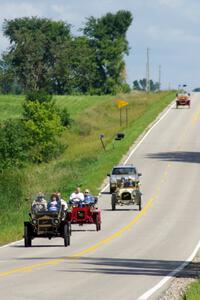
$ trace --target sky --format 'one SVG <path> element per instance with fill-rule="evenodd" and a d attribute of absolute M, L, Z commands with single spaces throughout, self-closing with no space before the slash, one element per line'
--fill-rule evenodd
<path fill-rule="evenodd" d="M 130 47 L 130 55 L 126 57 L 127 73 L 127 80 L 131 84 L 134 80 L 144 78 L 146 73 L 146 52 L 147 46 L 150 50 L 150 76 L 153 80 L 158 81 L 158 73 L 159 65 L 161 65 L 161 81 L 163 89 L 172 88 L 177 88 L 178 85 L 187 84 L 189 90 L 200 86 L 200 0 L 95 0 L 12 0 L 8 1 L 0 0 L 0 54 L 9 47 L 9 42 L 3 35 L 2 26 L 4 19 L 10 19 L 27 16 L 34 16 L 51 18 L 55 20 L 64 20 L 72 25 L 72 34 L 77 35 L 81 33 L 77 30 L 83 26 L 88 16 L 100 17 L 108 12 L 116 12 L 119 10 L 130 10 L 134 18 L 127 35 Z"/>

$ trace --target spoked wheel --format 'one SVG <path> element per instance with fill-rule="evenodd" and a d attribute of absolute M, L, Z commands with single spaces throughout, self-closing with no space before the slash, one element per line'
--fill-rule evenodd
<path fill-rule="evenodd" d="M 116 189 L 115 188 L 111 188 L 110 186 L 110 194 L 114 193 Z"/>
<path fill-rule="evenodd" d="M 114 211 L 116 208 L 116 195 L 114 194 L 112 194 L 111 202 L 112 210 Z"/>
<path fill-rule="evenodd" d="M 25 223 L 24 228 L 24 246 L 27 247 L 31 247 L 32 245 L 32 241 L 30 233 L 30 229 L 27 223 L 26 225 Z"/>
<path fill-rule="evenodd" d="M 72 234 L 72 229 L 71 222 L 68 222 L 69 230 L 70 237 Z"/>
<path fill-rule="evenodd" d="M 64 246 L 66 247 L 70 245 L 70 228 L 68 223 L 64 225 Z"/>
<path fill-rule="evenodd" d="M 97 215 L 95 217 L 96 231 L 100 231 L 101 229 L 101 223 L 100 218 L 98 213 L 94 214 Z"/>

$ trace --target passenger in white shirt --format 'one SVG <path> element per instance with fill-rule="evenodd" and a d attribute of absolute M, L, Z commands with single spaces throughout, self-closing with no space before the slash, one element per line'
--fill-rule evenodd
<path fill-rule="evenodd" d="M 75 191 L 75 192 L 72 193 L 70 197 L 70 200 L 77 202 L 82 201 L 84 201 L 84 195 L 81 191 L 80 187 L 77 187 Z"/>

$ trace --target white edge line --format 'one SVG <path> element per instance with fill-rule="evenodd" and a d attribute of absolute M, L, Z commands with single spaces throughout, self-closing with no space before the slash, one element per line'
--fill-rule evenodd
<path fill-rule="evenodd" d="M 8 244 L 6 244 L 2 246 L 0 246 L 0 249 L 8 247 L 14 245 L 16 245 L 22 242 L 23 240 L 22 238 L 21 240 L 15 241 Z"/>
<path fill-rule="evenodd" d="M 138 148 L 143 142 L 145 139 L 150 133 L 165 117 L 169 112 L 173 106 L 174 104 L 174 99 L 172 103 L 170 106 L 167 110 L 152 126 L 146 133 L 143 137 L 137 144 L 134 148 L 130 153 L 127 158 L 124 162 L 123 165 L 127 164 L 128 161 Z M 10 246 L 15 245 L 23 241 L 23 239 L 17 241 L 1 246 L 0 245 L 0 249 L 5 248 Z M 109 184 L 108 184 L 101 190 L 100 194 L 104 192 L 109 186 Z"/>
<path fill-rule="evenodd" d="M 186 261 L 185 261 L 178 267 L 173 271 L 171 272 L 166 276 L 157 284 L 146 292 L 141 296 L 137 299 L 140 300 L 146 300 L 148 299 L 164 285 L 175 276 L 175 275 L 181 271 L 193 260 L 200 248 L 200 240 L 192 253 L 188 258 Z"/>

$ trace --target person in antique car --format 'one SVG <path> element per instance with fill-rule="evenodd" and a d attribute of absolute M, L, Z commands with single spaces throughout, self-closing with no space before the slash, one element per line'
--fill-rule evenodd
<path fill-rule="evenodd" d="M 62 197 L 60 192 L 58 192 L 56 193 L 61 203 L 61 206 L 64 207 L 64 211 L 66 211 L 68 208 L 68 204 L 67 203 Z"/>
<path fill-rule="evenodd" d="M 47 202 L 44 197 L 44 194 L 41 192 L 39 192 L 35 200 L 33 201 L 32 206 L 32 211 L 36 213 L 42 211 L 46 211 L 47 209 Z"/>
<path fill-rule="evenodd" d="M 95 197 L 91 194 L 89 189 L 85 189 L 84 194 L 84 203 L 90 205 L 92 205 L 96 203 L 96 201 Z"/>
<path fill-rule="evenodd" d="M 129 179 L 124 182 L 124 186 L 125 188 L 134 187 L 135 185 L 132 179 L 131 178 L 127 178 Z"/>
<path fill-rule="evenodd" d="M 61 202 L 57 194 L 58 193 L 53 193 L 51 196 L 50 201 L 49 201 L 47 206 L 48 210 L 48 211 L 53 212 L 58 212 L 60 210 L 61 206 Z"/>
<path fill-rule="evenodd" d="M 75 191 L 71 194 L 70 199 L 71 202 L 78 202 L 76 203 L 83 201 L 84 201 L 84 195 L 81 191 L 80 187 L 77 187 Z"/>

